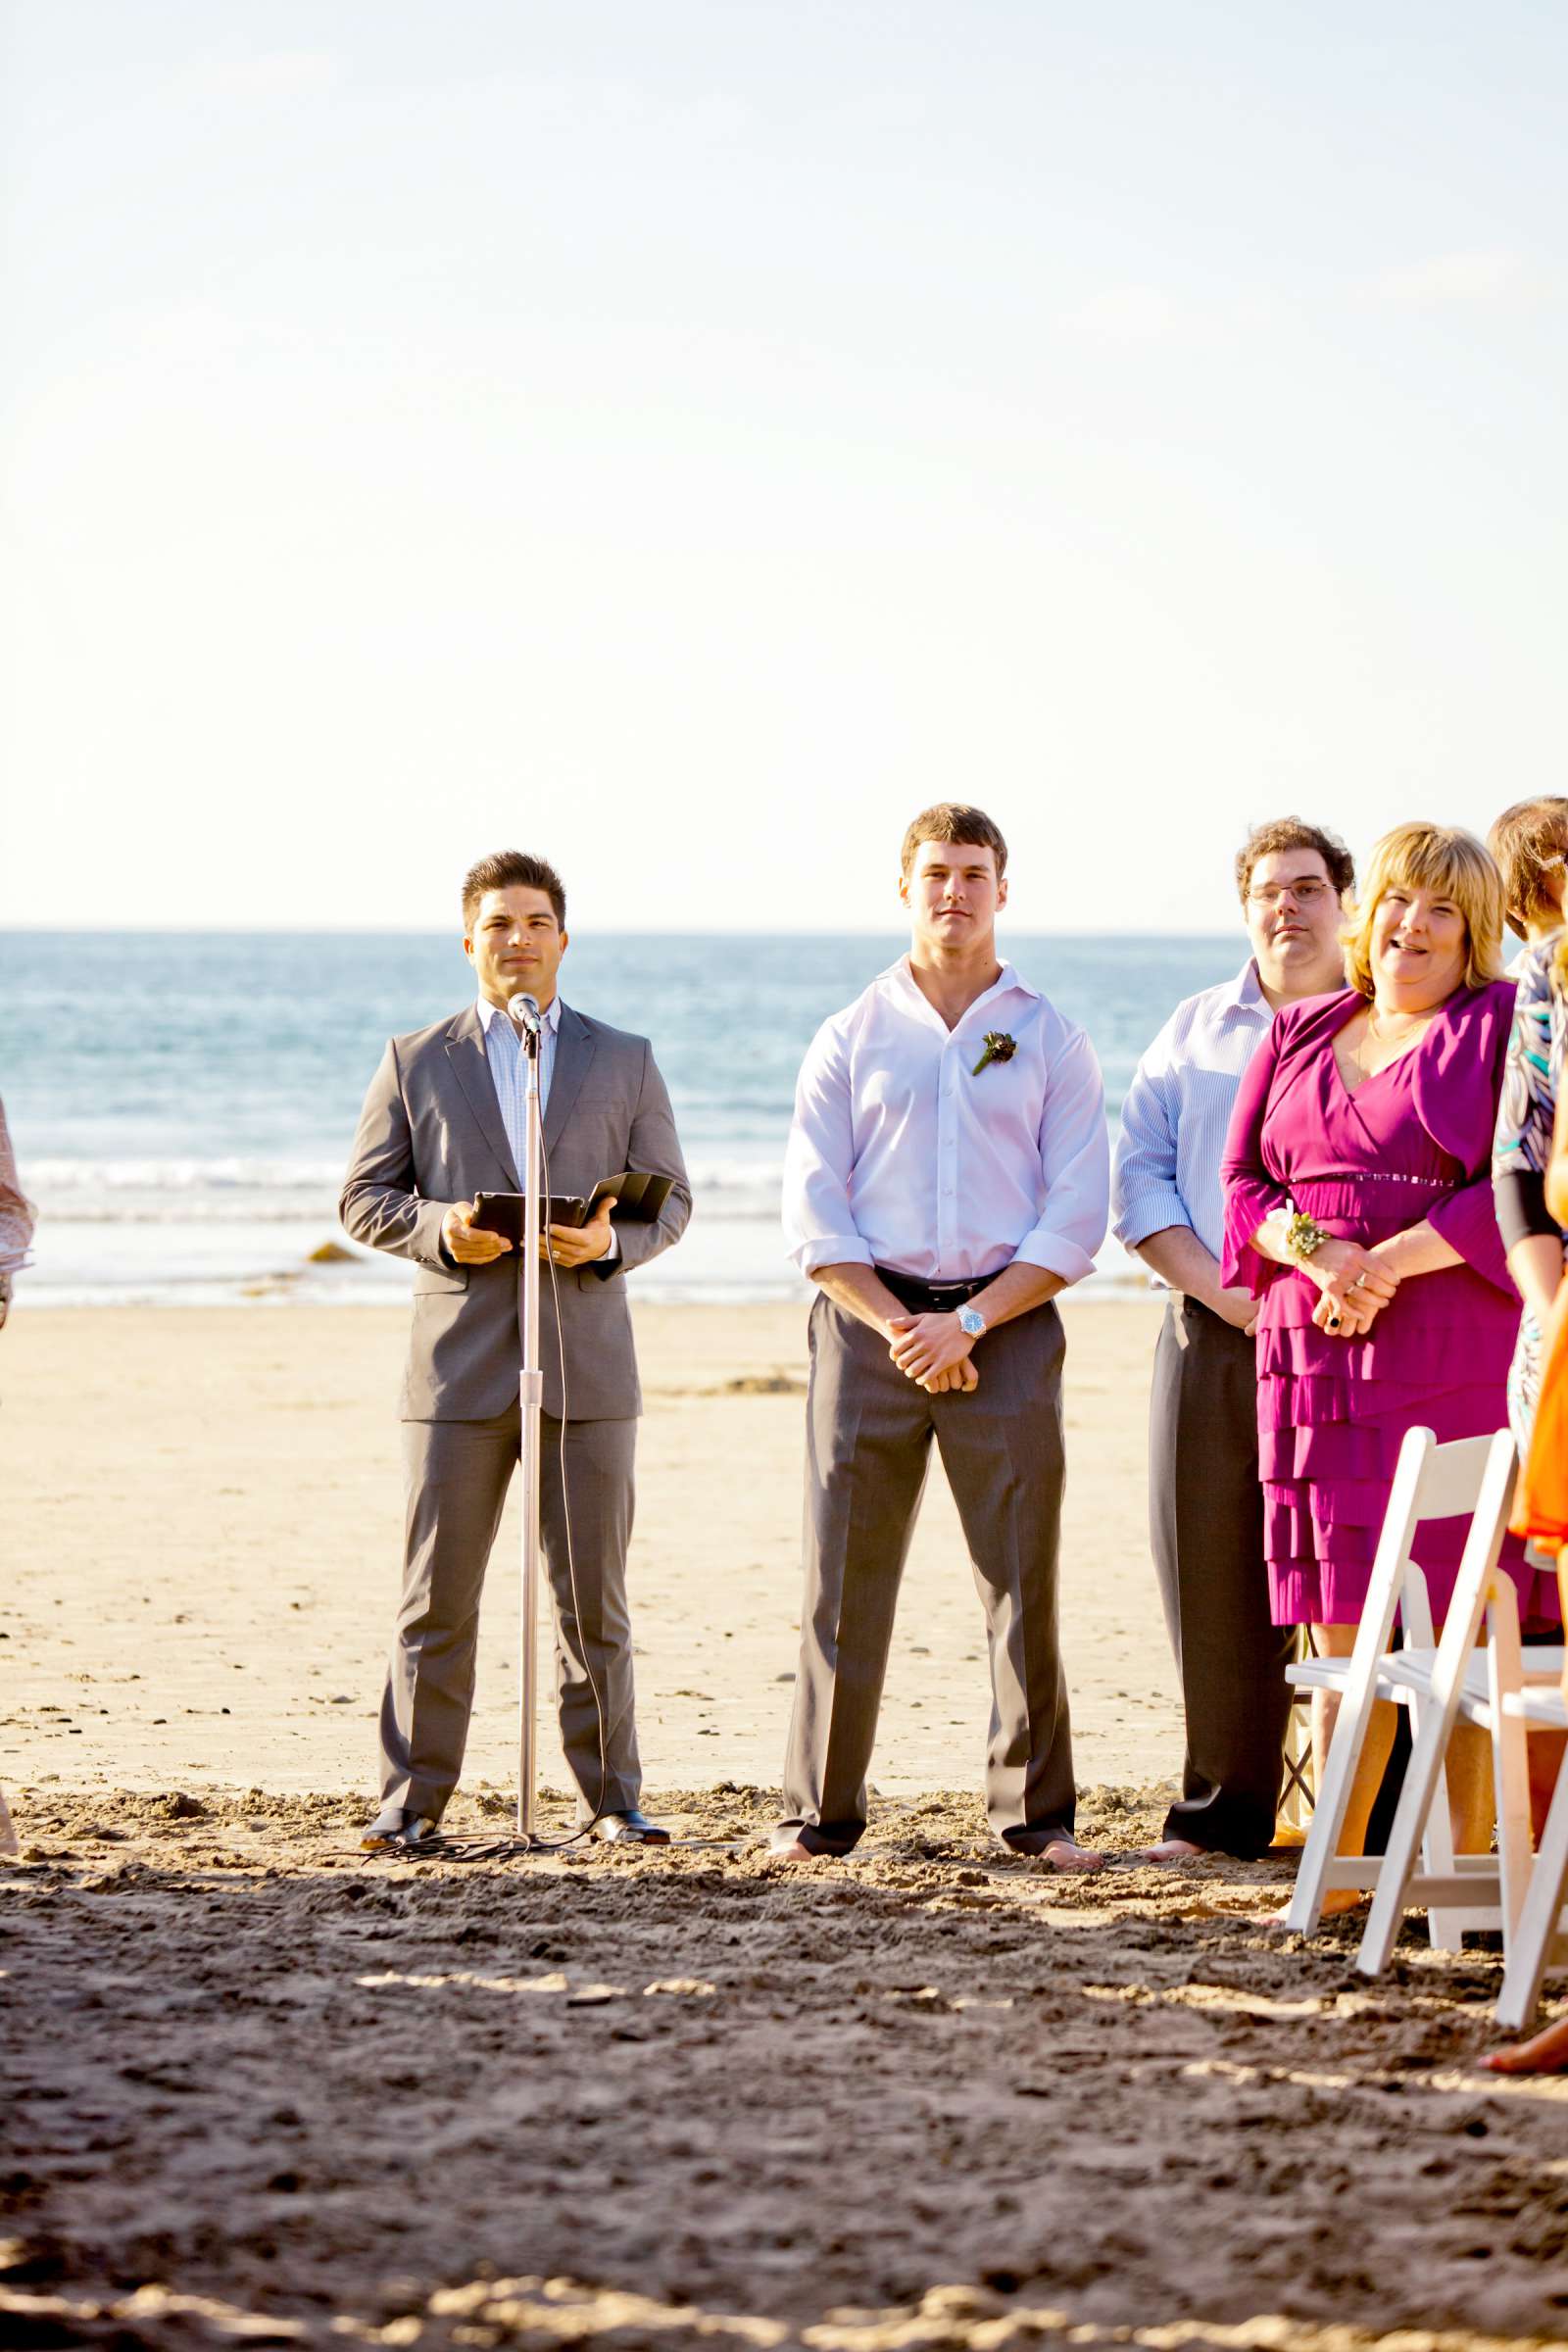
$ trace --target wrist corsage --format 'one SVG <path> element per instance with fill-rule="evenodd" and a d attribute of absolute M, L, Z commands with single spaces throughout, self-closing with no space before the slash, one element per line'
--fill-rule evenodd
<path fill-rule="evenodd" d="M 1284 1247 L 1289 1256 L 1298 1264 L 1305 1265 L 1330 1237 L 1325 1229 L 1309 1216 L 1298 1210 L 1293 1212 L 1287 1227 L 1284 1239 Z"/>

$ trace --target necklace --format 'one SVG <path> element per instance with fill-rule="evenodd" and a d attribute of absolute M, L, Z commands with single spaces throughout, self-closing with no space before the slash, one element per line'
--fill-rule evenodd
<path fill-rule="evenodd" d="M 1395 1034 L 1385 1030 L 1379 1023 L 1377 1006 L 1373 1004 L 1368 1008 L 1366 1033 L 1369 1039 L 1379 1043 L 1399 1044 L 1416 1034 L 1417 1029 L 1428 1024 L 1433 1016 L 1431 1009 L 1401 1016 L 1405 1025 Z"/>
<path fill-rule="evenodd" d="M 1400 1054 L 1431 1022 L 1432 1010 L 1401 1016 L 1402 1026 L 1394 1033 L 1380 1027 L 1375 1004 L 1368 1003 L 1365 1026 L 1359 1041 L 1349 1051 L 1349 1057 L 1355 1068 L 1363 1077 L 1371 1077 Z M 1384 1047 L 1398 1049 L 1382 1059 L 1374 1059 L 1373 1050 Z"/>

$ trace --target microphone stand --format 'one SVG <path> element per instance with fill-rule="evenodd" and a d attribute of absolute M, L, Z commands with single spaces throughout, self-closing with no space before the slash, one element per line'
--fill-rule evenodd
<path fill-rule="evenodd" d="M 528 1062 L 525 1100 L 523 1258 L 521 1273 L 520 1469 L 521 1473 L 521 1537 L 518 1687 L 519 1726 L 519 1774 L 516 1812 L 516 1834 L 527 1842 L 533 1841 L 536 1784 L 536 1706 L 539 1575 L 542 1377 L 539 1283 L 541 1124 L 539 1074 L 541 1032 L 536 1010 L 532 1020 L 521 1020 L 522 1044 Z"/>

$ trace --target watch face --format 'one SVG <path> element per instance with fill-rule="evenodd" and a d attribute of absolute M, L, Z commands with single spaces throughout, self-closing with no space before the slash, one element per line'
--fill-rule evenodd
<path fill-rule="evenodd" d="M 958 1320 L 961 1328 L 967 1336 L 979 1336 L 985 1330 L 984 1319 L 972 1306 L 966 1305 L 959 1309 Z"/>

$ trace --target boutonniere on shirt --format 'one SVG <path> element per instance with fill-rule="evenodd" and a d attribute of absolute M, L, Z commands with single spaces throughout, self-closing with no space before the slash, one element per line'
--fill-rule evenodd
<path fill-rule="evenodd" d="M 977 1076 L 992 1062 L 1004 1062 L 1011 1059 L 1016 1051 L 1016 1042 L 1010 1034 L 993 1031 L 985 1033 L 981 1056 L 973 1068 L 971 1075 Z"/>

